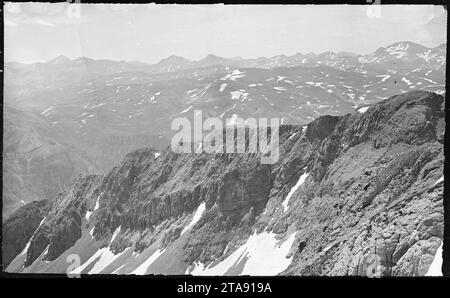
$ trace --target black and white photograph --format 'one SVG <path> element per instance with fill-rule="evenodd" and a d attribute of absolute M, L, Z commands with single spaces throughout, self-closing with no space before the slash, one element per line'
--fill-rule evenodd
<path fill-rule="evenodd" d="M 162 276 L 225 277 L 356 277 L 360 278 L 419 277 L 431 279 L 449 275 L 443 253 L 446 249 L 444 167 L 447 30 L 447 5 L 438 4 L 384 4 L 378 0 L 359 5 L 241 4 L 86 3 L 74 0 L 65 2 L 5 2 L 3 6 L 3 73 L 2 242 L 2 275 L 16 277 L 53 275 L 65 278 Z M 229 291 L 271 292 L 271 283 L 257 283 L 234 285 Z M 215 287 L 183 284 L 171 292 L 199 292 L 211 296 Z"/>

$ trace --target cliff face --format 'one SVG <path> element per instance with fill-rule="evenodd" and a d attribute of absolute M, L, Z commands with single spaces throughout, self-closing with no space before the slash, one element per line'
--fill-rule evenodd
<path fill-rule="evenodd" d="M 431 92 L 415 91 L 390 98 L 371 107 L 364 113 L 356 113 L 340 117 L 326 116 L 318 118 L 306 127 L 284 126 L 280 127 L 280 160 L 274 165 L 261 165 L 258 154 L 175 154 L 169 148 L 158 157 L 148 148 L 129 153 L 122 163 L 104 176 L 81 176 L 72 188 L 58 197 L 42 223 L 33 234 L 25 256 L 17 256 L 7 271 L 34 272 L 67 272 L 66 256 L 75 253 L 81 256 L 82 265 L 77 270 L 82 273 L 232 274 L 355 275 L 367 275 L 368 257 L 377 256 L 379 263 L 378 272 L 383 275 L 425 275 L 443 238 L 443 168 L 444 98 Z"/>
<path fill-rule="evenodd" d="M 6 268 L 13 259 L 22 251 L 33 234 L 47 213 L 51 205 L 49 201 L 45 200 L 41 201 L 34 201 L 22 207 L 3 223 L 2 240 L 3 262 L 3 268 Z"/>

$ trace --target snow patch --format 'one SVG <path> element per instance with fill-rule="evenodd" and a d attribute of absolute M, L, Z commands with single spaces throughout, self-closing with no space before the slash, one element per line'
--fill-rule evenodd
<path fill-rule="evenodd" d="M 425 276 L 442 276 L 442 270 L 441 272 L 442 264 L 442 260 L 443 262 L 442 255 L 442 250 L 443 244 L 441 244 L 439 248 L 437 250 L 432 263 L 429 268 L 427 274 L 426 272 Z"/>
<path fill-rule="evenodd" d="M 287 139 L 290 140 L 297 135 L 297 132 L 293 134 Z"/>
<path fill-rule="evenodd" d="M 391 55 L 396 56 L 396 58 L 404 58 L 406 55 L 407 57 L 407 49 L 409 48 L 409 44 L 407 43 L 399 43 L 397 44 L 386 48 L 386 52 Z"/>
<path fill-rule="evenodd" d="M 187 112 L 192 109 L 193 106 L 192 105 L 190 106 L 184 110 L 177 114 L 178 116 L 178 114 L 182 114 Z"/>
<path fill-rule="evenodd" d="M 404 77 L 402 77 L 401 81 L 405 82 L 407 85 L 411 85 L 413 83 Z"/>
<path fill-rule="evenodd" d="M 432 50 L 427 50 L 429 51 L 426 51 L 422 53 L 417 54 L 418 57 L 422 58 L 427 62 L 432 58 L 433 58 L 437 55 L 430 55 L 431 51 Z"/>
<path fill-rule="evenodd" d="M 240 275 L 248 275 L 269 276 L 276 275 L 286 269 L 292 261 L 292 257 L 286 258 L 294 241 L 296 233 L 291 234 L 284 242 L 276 239 L 277 234 L 265 231 L 259 234 L 255 233 L 248 238 L 247 242 L 222 261 L 216 265 L 211 267 L 206 267 L 200 262 L 194 263 L 194 267 L 190 272 L 190 268 L 187 269 L 186 274 L 199 275 L 223 275 L 232 268 L 245 259 L 245 263 L 243 269 Z"/>
<path fill-rule="evenodd" d="M 231 94 L 231 99 L 239 99 L 237 100 L 241 99 L 241 101 L 245 101 L 243 100 L 247 99 L 248 93 L 243 90 L 237 90 L 239 91 L 234 91 L 230 92 Z"/>
<path fill-rule="evenodd" d="M 307 125 L 304 125 L 302 128 L 302 133 L 304 134 L 305 133 L 307 129 Z"/>
<path fill-rule="evenodd" d="M 232 73 L 227 75 L 220 80 L 231 80 L 235 81 L 237 79 L 245 76 L 245 73 L 240 71 L 237 69 L 232 72 Z"/>
<path fill-rule="evenodd" d="M 117 236 L 121 229 L 120 225 L 114 232 L 112 237 L 108 246 L 100 249 L 93 255 L 82 265 L 74 269 L 71 273 L 74 274 L 79 274 L 93 262 L 98 259 L 98 260 L 87 274 L 96 274 L 100 273 L 117 258 L 126 252 L 127 249 L 118 254 L 113 253 L 110 248 L 111 244 Z M 92 235 L 93 230 L 92 228 L 91 235 Z"/>
<path fill-rule="evenodd" d="M 46 217 L 44 217 L 39 224 L 37 229 L 36 230 L 43 224 L 46 219 Z"/>
<path fill-rule="evenodd" d="M 292 188 L 285 199 L 282 204 L 285 212 L 289 209 L 288 204 L 291 197 L 300 186 L 304 183 L 306 179 L 309 175 L 309 173 L 305 173 L 303 174 L 302 174 L 296 184 Z"/>
<path fill-rule="evenodd" d="M 370 106 L 366 106 L 366 107 L 359 108 L 357 111 L 360 113 L 364 113 L 368 110 Z"/>
<path fill-rule="evenodd" d="M 183 229 L 180 235 L 180 236 L 190 229 L 199 221 L 205 210 L 206 204 L 205 206 L 205 202 L 202 202 L 198 207 L 194 214 L 192 219 L 190 223 Z"/>
<path fill-rule="evenodd" d="M 282 87 L 274 87 L 272 88 L 278 91 L 286 91 L 286 89 Z"/>
<path fill-rule="evenodd" d="M 148 259 L 133 271 L 132 270 L 131 274 L 141 275 L 144 275 L 146 272 L 149 266 L 158 258 L 163 254 L 165 250 L 158 249 L 158 250 L 151 255 Z"/>
<path fill-rule="evenodd" d="M 100 196 L 104 193 L 102 192 L 98 197 L 95 205 L 94 210 L 95 212 L 99 207 L 99 202 Z"/>
<path fill-rule="evenodd" d="M 384 82 L 392 76 L 390 75 L 376 75 L 376 77 L 381 77 L 382 78 L 381 82 Z"/>
<path fill-rule="evenodd" d="M 21 253 L 19 254 L 22 255 L 26 254 L 30 245 L 31 241 L 31 236 L 30 239 L 27 243 L 25 247 Z"/>
<path fill-rule="evenodd" d="M 433 80 L 426 78 L 422 78 L 425 80 L 433 84 L 438 84 L 436 82 L 432 81 Z"/>
<path fill-rule="evenodd" d="M 435 183 L 434 186 L 444 181 L 444 176 L 440 177 Z"/>

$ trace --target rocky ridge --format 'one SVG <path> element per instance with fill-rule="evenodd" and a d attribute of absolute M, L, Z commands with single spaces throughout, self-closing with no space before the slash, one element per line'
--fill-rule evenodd
<path fill-rule="evenodd" d="M 67 267 L 66 257 L 72 253 L 80 254 L 83 264 L 77 270 L 82 273 L 149 274 L 253 274 L 255 264 L 260 264 L 260 274 L 316 275 L 365 275 L 367 265 L 364 260 L 375 254 L 380 258 L 379 272 L 383 275 L 425 275 L 443 238 L 443 169 L 444 97 L 430 92 L 413 91 L 387 99 L 370 107 L 367 111 L 343 116 L 322 116 L 305 126 L 282 126 L 280 130 L 280 160 L 274 165 L 261 165 L 257 154 L 175 154 L 168 148 L 158 157 L 151 149 L 144 149 L 128 154 L 122 163 L 104 176 L 83 176 L 54 202 L 44 221 L 33 234 L 25 254 L 17 256 L 8 267 L 9 272 L 65 272 Z M 279 260 L 279 265 L 265 268 L 258 245 L 273 248 L 273 259 Z"/>

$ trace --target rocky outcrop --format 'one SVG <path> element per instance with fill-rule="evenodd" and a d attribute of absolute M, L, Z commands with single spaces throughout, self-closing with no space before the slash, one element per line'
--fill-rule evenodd
<path fill-rule="evenodd" d="M 423 92 L 412 92 L 393 97 L 374 106 L 362 115 L 355 114 L 341 118 L 330 135 L 314 148 L 318 151 L 307 166 L 313 178 L 294 196 L 298 198 L 289 215 L 274 222 L 274 228 L 278 225 L 295 226 L 300 234 L 298 250 L 293 251 L 294 261 L 285 274 L 314 275 L 366 275 L 362 265 L 366 258 L 375 255 L 380 256 L 380 275 L 424 275 L 441 241 L 443 234 L 443 210 L 442 183 L 443 173 L 443 146 L 438 136 L 442 134 L 444 113 L 442 96 Z M 294 211 L 301 210 L 301 215 Z"/>
<path fill-rule="evenodd" d="M 259 154 L 177 154 L 168 149 L 157 157 L 152 149 L 143 149 L 128 154 L 122 163 L 104 176 L 88 176 L 79 179 L 72 189 L 59 197 L 48 214 L 48 218 L 33 236 L 24 266 L 29 266 L 48 248 L 44 260 L 53 261 L 75 243 L 85 231 L 91 231 L 95 240 L 106 244 L 115 231 L 120 231 L 111 247 L 115 253 L 121 253 L 129 246 L 138 254 L 155 243 L 161 250 L 175 252 L 185 266 L 201 263 L 207 265 L 219 262 L 234 252 L 254 233 L 274 233 L 282 238 L 295 233 L 295 239 L 289 253 L 292 263 L 280 274 L 297 275 L 367 275 L 372 260 L 376 257 L 378 264 L 377 275 L 425 275 L 443 236 L 443 160 L 444 100 L 442 96 L 430 92 L 416 91 L 393 97 L 372 106 L 365 113 L 320 117 L 306 127 L 284 126 L 280 127 L 280 160 L 272 165 L 261 165 Z M 205 209 L 181 244 L 181 235 L 195 211 L 204 203 Z M 239 265 L 229 272 L 239 272 Z"/>
<path fill-rule="evenodd" d="M 45 220 L 34 233 L 27 251 L 25 266 L 31 265 L 42 253 L 45 260 L 51 261 L 55 259 L 67 249 L 72 246 L 81 235 L 81 219 L 87 211 L 87 199 L 93 188 L 99 180 L 99 176 L 91 175 L 78 177 L 72 188 L 61 194 L 56 200 L 49 211 Z"/>
<path fill-rule="evenodd" d="M 45 200 L 41 201 L 34 201 L 18 209 L 3 223 L 2 240 L 2 249 L 3 253 L 2 257 L 3 263 L 2 265 L 5 269 L 13 259 L 17 255 L 22 251 L 39 225 L 46 215 L 51 205 L 50 201 Z"/>

